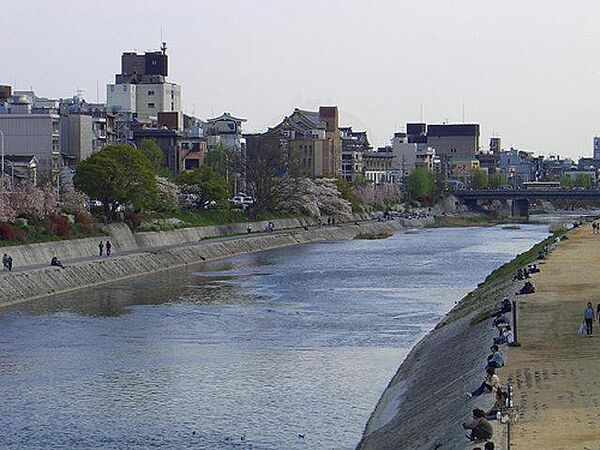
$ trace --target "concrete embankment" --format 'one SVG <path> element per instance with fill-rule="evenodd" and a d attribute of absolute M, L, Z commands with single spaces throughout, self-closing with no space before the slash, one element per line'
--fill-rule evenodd
<path fill-rule="evenodd" d="M 380 222 L 336 227 L 315 228 L 308 230 L 292 230 L 273 234 L 261 233 L 219 240 L 201 240 L 204 230 L 200 229 L 177 230 L 172 232 L 131 234 L 120 228 L 115 231 L 123 235 L 114 240 L 121 250 L 125 249 L 131 252 L 121 255 L 117 252 L 109 258 L 94 258 L 68 264 L 64 269 L 45 266 L 3 275 L 0 279 L 1 307 L 39 297 L 97 285 L 153 272 L 182 266 L 203 261 L 317 241 L 352 239 L 360 233 L 396 232 L 407 225 L 401 221 Z M 11 247 L 10 252 L 34 264 L 41 260 L 46 263 L 53 254 L 79 256 L 76 251 L 84 251 L 87 256 L 96 249 L 97 239 L 92 240 L 82 240 L 38 245 L 29 256 L 27 252 L 33 246 Z M 414 221 L 410 226 L 422 226 L 424 221 Z M 74 248 L 79 250 L 70 250 L 67 254 L 67 248 Z M 57 243 L 65 247 L 56 248 Z"/>
<path fill-rule="evenodd" d="M 247 227 L 252 226 L 253 230 L 258 231 L 264 230 L 268 222 L 262 221 L 202 227 L 184 228 L 171 231 L 157 232 L 145 232 L 133 233 L 125 224 L 114 224 L 108 227 L 106 236 L 16 246 L 0 247 L 0 254 L 11 254 L 16 266 L 31 266 L 48 264 L 52 257 L 56 256 L 63 260 L 69 260 L 90 257 L 96 254 L 99 240 L 110 239 L 115 254 L 127 252 L 144 250 L 150 248 L 198 242 L 204 239 L 228 236 L 246 233 Z M 306 223 L 312 224 L 309 219 L 292 218 L 276 220 L 278 230 L 299 228 Z M 363 220 L 358 216 L 356 220 Z"/>
<path fill-rule="evenodd" d="M 478 387 L 484 376 L 486 359 L 492 340 L 490 320 L 482 320 L 498 307 L 503 297 L 514 297 L 517 286 L 512 280 L 513 270 L 501 276 L 492 277 L 458 303 L 435 328 L 414 347 L 384 392 L 367 424 L 361 441 L 358 446 L 358 450 L 379 450 L 456 449 L 473 448 L 467 444 L 461 423 L 470 419 L 473 407 L 489 410 L 495 400 L 491 394 L 468 400 L 466 393 Z M 504 426 L 495 421 L 494 440 L 500 448 L 504 448 Z M 501 382 L 506 383 L 506 376 L 500 370 Z M 531 250 L 530 254 L 536 254 L 538 250 Z"/>

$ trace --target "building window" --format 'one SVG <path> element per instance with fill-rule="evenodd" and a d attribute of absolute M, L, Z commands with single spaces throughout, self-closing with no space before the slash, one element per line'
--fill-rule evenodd
<path fill-rule="evenodd" d="M 127 92 L 127 85 L 123 85 L 123 92 Z"/>
<path fill-rule="evenodd" d="M 155 91 L 151 90 L 149 90 L 148 93 L 149 96 L 153 96 L 155 95 Z"/>
<path fill-rule="evenodd" d="M 155 108 L 155 103 L 148 103 L 148 108 L 151 109 Z"/>

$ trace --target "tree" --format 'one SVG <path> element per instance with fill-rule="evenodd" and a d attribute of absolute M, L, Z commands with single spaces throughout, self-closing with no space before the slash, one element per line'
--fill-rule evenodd
<path fill-rule="evenodd" d="M 91 199 L 97 199 L 102 202 L 106 218 L 109 222 L 120 205 L 130 204 L 137 210 L 155 207 L 158 200 L 158 195 L 155 169 L 143 152 L 128 145 L 108 145 L 78 165 L 74 178 L 75 187 L 88 195 Z"/>
<path fill-rule="evenodd" d="M 591 188 L 594 183 L 593 176 L 587 173 L 581 173 L 576 176 L 575 182 L 575 186 L 580 187 L 587 188 Z"/>
<path fill-rule="evenodd" d="M 571 188 L 575 187 L 575 182 L 572 177 L 571 177 L 567 175 L 563 175 L 560 180 L 561 186 L 565 188 Z"/>
<path fill-rule="evenodd" d="M 289 193 L 294 191 L 296 180 L 290 174 L 294 173 L 294 162 L 290 157 L 288 150 L 281 143 L 280 137 L 262 140 L 253 145 L 247 146 L 245 155 L 237 154 L 232 157 L 231 164 L 231 169 L 245 177 L 247 193 L 251 195 L 255 201 L 250 211 L 256 216 L 268 211 L 280 211 L 285 209 L 285 204 L 289 198 Z"/>
<path fill-rule="evenodd" d="M 418 167 L 407 177 L 407 191 L 411 198 L 419 200 L 423 200 L 429 197 L 431 197 L 434 192 L 435 180 L 433 173 L 426 168 Z"/>
<path fill-rule="evenodd" d="M 140 151 L 147 157 L 155 171 L 160 172 L 163 167 L 164 161 L 164 157 L 162 149 L 158 145 L 154 139 L 147 138 L 141 140 L 139 147 Z"/>
<path fill-rule="evenodd" d="M 231 149 L 227 147 L 221 142 L 219 142 L 213 148 L 209 150 L 204 161 L 204 165 L 211 167 L 216 173 L 222 177 L 226 178 L 228 174 L 229 166 L 232 154 Z"/>
<path fill-rule="evenodd" d="M 180 190 L 178 185 L 171 182 L 166 178 L 157 176 L 156 178 L 158 193 L 159 202 L 158 203 L 158 208 L 162 211 L 173 211 L 177 209 L 179 201 L 180 194 Z"/>
<path fill-rule="evenodd" d="M 350 203 L 353 211 L 359 211 L 362 209 L 360 200 L 356 192 L 351 184 L 346 181 L 342 179 L 336 179 L 336 185 L 342 197 Z"/>
<path fill-rule="evenodd" d="M 360 173 L 355 173 L 353 176 L 352 183 L 353 187 L 358 188 L 367 186 L 369 183 L 367 179 L 364 174 Z"/>
<path fill-rule="evenodd" d="M 502 186 L 506 185 L 507 182 L 505 173 L 499 172 L 494 172 L 488 176 L 488 182 L 489 188 L 493 189 L 497 189 L 501 187 Z"/>
<path fill-rule="evenodd" d="M 221 207 L 225 206 L 229 197 L 229 189 L 227 181 L 223 177 L 219 175 L 209 166 L 204 165 L 199 169 L 182 171 L 176 178 L 176 182 L 181 185 L 189 185 L 198 186 L 203 202 L 215 201 Z"/>
<path fill-rule="evenodd" d="M 351 217 L 352 210 L 350 202 L 343 198 L 337 186 L 337 181 L 330 179 L 319 179 L 299 178 L 288 184 L 286 194 L 287 201 L 279 205 L 279 211 L 290 213 L 298 213 L 315 217 L 320 217 L 324 215 L 342 216 Z"/>
<path fill-rule="evenodd" d="M 59 201 L 60 208 L 64 213 L 76 215 L 89 214 L 88 207 L 89 200 L 83 192 L 76 190 L 71 182 L 64 182 L 61 186 Z"/>
<path fill-rule="evenodd" d="M 12 195 L 12 203 L 17 215 L 27 217 L 35 220 L 39 220 L 48 215 L 58 213 L 58 198 L 52 185 L 48 184 L 41 188 L 37 187 L 30 183 L 25 182 L 15 184 Z"/>
<path fill-rule="evenodd" d="M 489 184 L 488 176 L 486 172 L 480 169 L 476 169 L 471 171 L 471 189 L 486 189 Z"/>

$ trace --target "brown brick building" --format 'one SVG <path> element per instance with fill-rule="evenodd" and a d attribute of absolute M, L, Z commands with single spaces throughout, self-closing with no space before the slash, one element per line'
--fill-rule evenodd
<path fill-rule="evenodd" d="M 247 151 L 249 155 L 256 151 L 267 148 L 272 149 L 276 148 L 285 155 L 289 172 L 297 176 L 306 176 L 312 178 L 335 178 L 341 175 L 341 160 L 342 148 L 339 127 L 339 114 L 336 106 L 327 107 L 321 106 L 318 112 L 295 109 L 293 113 L 276 126 L 261 134 L 246 135 L 246 141 Z"/>

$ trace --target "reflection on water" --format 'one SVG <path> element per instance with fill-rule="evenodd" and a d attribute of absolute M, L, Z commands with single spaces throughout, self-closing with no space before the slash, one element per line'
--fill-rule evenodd
<path fill-rule="evenodd" d="M 387 240 L 325 243 L 282 249 L 189 267 L 49 298 L 0 313 L 0 414 L 3 418 L 2 448 L 75 448 L 344 449 L 353 449 L 381 392 L 410 348 L 465 294 L 492 270 L 546 235 L 546 226 L 524 226 L 519 230 L 484 228 L 422 230 L 415 234 L 399 234 Z"/>

